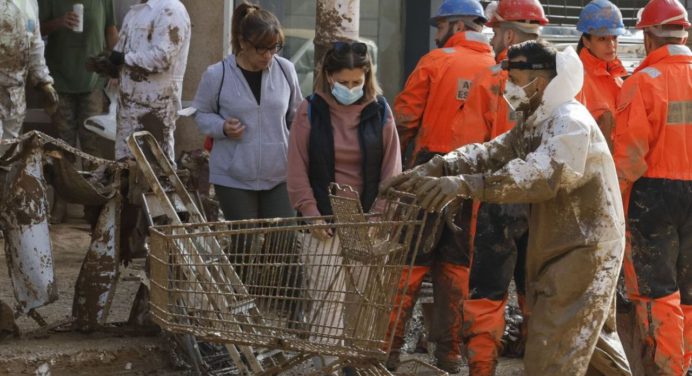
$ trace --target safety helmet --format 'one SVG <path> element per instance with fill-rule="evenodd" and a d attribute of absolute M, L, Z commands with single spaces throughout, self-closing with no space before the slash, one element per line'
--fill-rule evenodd
<path fill-rule="evenodd" d="M 640 9 L 637 15 L 637 21 L 636 28 L 642 29 L 655 26 L 666 25 L 680 25 L 685 29 L 691 27 L 686 10 L 678 0 L 651 0 L 645 7 Z"/>
<path fill-rule="evenodd" d="M 584 7 L 580 14 L 579 20 L 576 26 L 577 30 L 581 32 L 596 36 L 617 36 L 622 35 L 626 32 L 620 10 L 614 4 L 607 0 L 593 0 Z"/>
<path fill-rule="evenodd" d="M 546 25 L 549 21 L 546 17 L 542 6 L 538 0 L 501 0 L 498 2 L 491 2 L 486 9 L 486 17 L 490 21 L 485 25 L 489 27 L 494 27 L 497 22 L 523 22 L 536 23 L 540 25 Z"/>
<path fill-rule="evenodd" d="M 467 16 L 478 17 L 485 23 L 487 20 L 482 6 L 479 0 L 445 0 L 441 5 L 435 15 L 430 19 L 430 23 L 432 26 L 436 26 L 439 20 L 445 18 Z"/>

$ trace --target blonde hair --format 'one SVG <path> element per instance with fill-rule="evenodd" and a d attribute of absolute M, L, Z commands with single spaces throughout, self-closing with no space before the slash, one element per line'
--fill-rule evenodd
<path fill-rule="evenodd" d="M 363 89 L 364 95 L 358 102 L 369 102 L 375 99 L 379 95 L 383 93 L 377 80 L 369 50 L 363 55 L 354 52 L 352 48 L 344 52 L 338 52 L 333 44 L 325 54 L 319 66 L 315 83 L 316 89 L 325 93 L 331 93 L 331 88 L 328 79 L 329 76 L 344 69 L 363 69 L 365 76 L 365 80 Z M 359 42 L 350 40 L 344 40 L 338 42 L 350 43 Z"/>

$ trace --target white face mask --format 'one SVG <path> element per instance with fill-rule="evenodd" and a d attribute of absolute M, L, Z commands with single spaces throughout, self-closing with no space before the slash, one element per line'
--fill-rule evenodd
<path fill-rule="evenodd" d="M 344 105 L 350 105 L 356 102 L 363 96 L 364 92 L 364 84 L 354 87 L 350 89 L 347 87 L 337 82 L 335 82 L 332 89 L 332 94 L 336 99 L 340 103 Z"/>
<path fill-rule="evenodd" d="M 528 105 L 537 92 L 536 92 L 530 97 L 527 96 L 524 89 L 529 86 L 535 82 L 537 78 L 534 78 L 532 81 L 523 86 L 519 86 L 509 80 L 506 82 L 504 91 L 503 95 L 505 99 L 509 104 L 512 110 L 517 110 L 520 106 L 524 105 Z"/>

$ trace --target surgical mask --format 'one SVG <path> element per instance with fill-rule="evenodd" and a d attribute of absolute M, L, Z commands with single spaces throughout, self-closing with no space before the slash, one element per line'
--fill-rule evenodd
<path fill-rule="evenodd" d="M 535 79 L 523 86 L 516 85 L 512 81 L 508 80 L 505 85 L 504 93 L 503 94 L 506 100 L 509 104 L 513 110 L 517 110 L 520 106 L 529 104 L 531 100 L 536 94 L 536 92 L 530 97 L 527 96 L 524 89 L 529 86 L 535 82 L 537 78 L 533 78 Z"/>
<path fill-rule="evenodd" d="M 363 93 L 364 83 L 351 89 L 337 82 L 336 81 L 333 85 L 331 93 L 336 99 L 340 103 L 344 105 L 350 105 L 354 103 L 358 100 L 363 96 L 364 92 Z"/>

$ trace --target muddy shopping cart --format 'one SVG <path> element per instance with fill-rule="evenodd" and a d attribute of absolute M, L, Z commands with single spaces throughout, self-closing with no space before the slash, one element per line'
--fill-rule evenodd
<path fill-rule="evenodd" d="M 155 321 L 166 331 L 192 335 L 207 342 L 224 344 L 238 375 L 325 375 L 345 367 L 353 367 L 358 375 L 391 375 L 382 364 L 387 354 L 387 330 L 391 317 L 398 318 L 400 307 L 395 298 L 404 267 L 412 262 L 411 256 L 419 247 L 426 216 L 407 194 L 394 193 L 382 201 L 383 209 L 380 215 L 363 214 L 358 198 L 349 188 L 333 186 L 331 200 L 335 215 L 327 217 L 295 218 L 158 226 L 151 228 L 150 245 L 151 312 Z M 314 235 L 320 231 L 332 233 L 331 239 L 320 240 Z M 425 372 L 430 375 L 445 373 Z"/>

